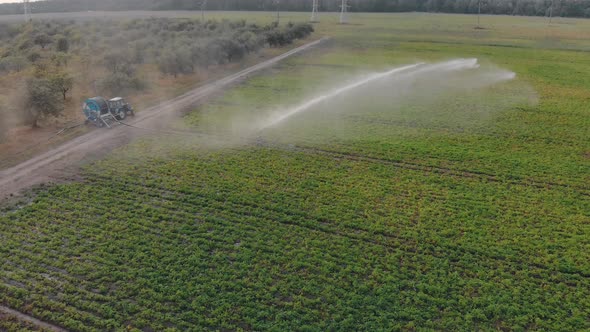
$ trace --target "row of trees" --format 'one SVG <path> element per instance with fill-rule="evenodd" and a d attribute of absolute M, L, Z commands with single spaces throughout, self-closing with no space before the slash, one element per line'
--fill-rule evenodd
<path fill-rule="evenodd" d="M 50 0 L 33 2 L 33 12 L 52 12 L 102 10 L 201 10 L 204 0 L 103 0 L 99 1 L 85 0 Z M 491 14 L 542 16 L 547 15 L 553 5 L 553 14 L 557 16 L 580 17 L 590 17 L 590 0 L 481 0 L 482 6 L 482 13 Z M 349 0 L 350 10 L 360 12 L 406 12 L 415 11 L 457 13 L 476 13 L 480 0 Z M 207 9 L 212 10 L 275 10 L 277 6 L 276 0 L 216 0 L 207 2 Z M 280 0 L 280 9 L 288 11 L 310 11 L 312 0 Z M 341 0 L 320 0 L 321 11 L 336 11 L 340 9 Z M 18 4 L 2 4 L 0 8 L 0 14 L 18 14 L 23 12 L 22 6 Z"/>
<path fill-rule="evenodd" d="M 177 41 L 177 47 L 168 48 L 157 60 L 161 72 L 176 76 L 180 74 L 194 72 L 196 68 L 236 61 L 240 60 L 249 53 L 255 52 L 265 45 L 273 47 L 278 47 L 290 44 L 296 39 L 304 38 L 311 34 L 314 30 L 312 25 L 307 23 L 299 24 L 290 23 L 282 29 L 275 24 L 259 28 L 256 24 L 246 26 L 244 21 L 239 30 L 230 35 L 223 35 L 216 39 L 206 39 L 199 42 L 186 43 Z"/>
<path fill-rule="evenodd" d="M 238 61 L 250 53 L 256 52 L 267 45 L 274 47 L 289 44 L 294 40 L 306 37 L 313 32 L 312 24 L 287 24 L 284 28 L 274 24 L 263 26 L 248 24 L 244 21 L 212 21 L 161 19 L 149 19 L 147 20 L 136 20 L 126 23 L 124 29 L 118 33 L 118 39 L 122 44 L 124 39 L 129 47 L 112 49 L 104 55 L 105 66 L 110 70 L 110 74 L 98 84 L 108 92 L 121 92 L 140 89 L 145 86 L 135 75 L 135 66 L 147 63 L 156 64 L 161 73 L 174 76 L 193 73 L 200 68 L 205 69 L 211 66 Z"/>
<path fill-rule="evenodd" d="M 150 83 L 141 72 L 141 66 L 150 70 L 155 66 L 164 75 L 178 76 L 216 65 L 238 61 L 248 54 L 267 46 L 281 46 L 307 36 L 314 30 L 310 23 L 261 26 L 240 21 L 206 21 L 183 19 L 150 18 L 125 21 L 34 21 L 26 24 L 0 25 L 0 75 L 9 74 L 13 77 L 24 78 L 21 101 L 22 106 L 12 108 L 23 108 L 29 111 L 19 117 L 35 127 L 41 117 L 59 114 L 64 108 L 65 102 L 74 84 L 81 85 L 81 91 L 89 91 L 93 94 L 110 96 L 125 95 L 148 88 Z M 77 67 L 69 68 L 72 62 Z M 78 73 L 75 77 L 68 73 Z M 5 111 L 0 111 L 0 119 Z"/>

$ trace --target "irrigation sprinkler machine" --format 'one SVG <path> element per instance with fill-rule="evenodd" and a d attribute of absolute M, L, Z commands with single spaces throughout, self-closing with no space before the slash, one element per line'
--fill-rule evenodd
<path fill-rule="evenodd" d="M 118 97 L 108 100 L 102 97 L 93 97 L 95 98 L 90 98 L 85 101 L 83 107 L 83 111 L 87 119 L 87 123 L 92 123 L 98 127 L 106 127 L 111 128 L 112 123 L 119 123 L 127 118 L 127 116 L 134 116 L 134 110 L 122 97 Z"/>

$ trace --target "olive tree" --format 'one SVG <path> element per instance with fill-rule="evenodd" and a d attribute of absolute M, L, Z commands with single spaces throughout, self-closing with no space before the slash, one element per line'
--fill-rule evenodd
<path fill-rule="evenodd" d="M 9 72 L 13 71 L 18 72 L 22 71 L 27 65 L 27 61 L 25 58 L 21 57 L 8 57 L 0 59 L 0 72 Z"/>
<path fill-rule="evenodd" d="M 61 67 L 62 66 L 67 67 L 71 58 L 68 54 L 60 52 L 51 55 L 50 59 L 52 63 L 53 64 L 57 67 Z"/>
<path fill-rule="evenodd" d="M 127 67 L 128 67 L 129 63 L 130 56 L 124 52 L 120 51 L 112 51 L 104 55 L 104 62 L 106 67 L 110 70 L 112 74 L 118 73 Z"/>
<path fill-rule="evenodd" d="M 47 77 L 33 77 L 27 81 L 25 103 L 28 114 L 28 122 L 36 129 L 39 125 L 39 120 L 44 117 L 49 116 L 56 116 L 63 112 L 64 108 L 63 100 L 60 97 L 61 92 L 59 89 L 51 79 Z"/>
<path fill-rule="evenodd" d="M 51 82 L 52 86 L 53 86 L 62 94 L 64 102 L 67 98 L 67 94 L 73 87 L 74 79 L 65 72 L 61 71 L 52 74 L 49 78 Z"/>
<path fill-rule="evenodd" d="M 180 48 L 173 50 L 168 50 L 161 55 L 157 60 L 160 71 L 165 74 L 169 74 L 176 77 L 180 74 L 186 74 L 194 72 L 193 55 L 189 49 L 185 48 Z"/>
<path fill-rule="evenodd" d="M 98 84 L 99 89 L 111 95 L 121 95 L 131 91 L 135 91 L 144 89 L 145 85 L 140 78 L 133 73 L 129 75 L 123 72 L 116 73 L 112 73 L 108 75 L 99 81 Z"/>
<path fill-rule="evenodd" d="M 62 36 L 58 38 L 56 46 L 56 50 L 59 52 L 66 53 L 69 51 L 70 45 L 69 40 L 64 36 Z"/>
<path fill-rule="evenodd" d="M 38 33 L 34 38 L 33 42 L 37 45 L 41 46 L 42 49 L 45 49 L 46 46 L 52 43 L 52 41 L 53 41 L 51 37 L 45 33 Z"/>

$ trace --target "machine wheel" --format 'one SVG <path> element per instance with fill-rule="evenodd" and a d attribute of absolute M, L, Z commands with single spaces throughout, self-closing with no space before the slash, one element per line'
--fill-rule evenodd
<path fill-rule="evenodd" d="M 125 109 L 121 109 L 118 113 L 117 117 L 119 121 L 125 120 L 125 119 L 127 115 L 127 111 Z"/>

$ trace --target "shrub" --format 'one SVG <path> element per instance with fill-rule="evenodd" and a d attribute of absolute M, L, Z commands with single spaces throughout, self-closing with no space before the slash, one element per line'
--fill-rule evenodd
<path fill-rule="evenodd" d="M 275 26 L 271 26 L 267 28 L 266 39 L 267 43 L 272 47 L 282 46 L 290 44 L 296 39 L 304 38 L 310 35 L 314 30 L 313 26 L 308 23 L 303 23 L 297 24 L 289 23 L 285 28 L 278 30 Z"/>
<path fill-rule="evenodd" d="M 67 53 L 69 50 L 70 45 L 68 39 L 65 37 L 60 37 L 57 42 L 56 47 L 57 51 L 60 52 Z"/>
<path fill-rule="evenodd" d="M 106 67 L 110 70 L 112 74 L 116 74 L 123 70 L 129 69 L 130 61 L 131 56 L 125 52 L 118 50 L 114 50 L 104 55 L 104 63 Z"/>
<path fill-rule="evenodd" d="M 176 77 L 180 74 L 186 74 L 194 72 L 194 66 L 192 58 L 192 54 L 190 50 L 186 48 L 179 48 L 181 49 L 168 50 L 157 59 L 158 67 L 162 73 L 166 74 L 170 74 Z"/>
<path fill-rule="evenodd" d="M 26 98 L 25 100 L 28 113 L 27 120 L 34 128 L 38 126 L 38 122 L 42 117 L 51 115 L 56 116 L 62 112 L 64 108 L 63 101 L 60 97 L 60 92 L 58 88 L 51 80 L 46 77 L 33 77 L 27 83 Z"/>
<path fill-rule="evenodd" d="M 64 102 L 66 100 L 67 94 L 73 87 L 74 79 L 65 72 L 59 71 L 54 73 L 50 77 L 51 82 L 54 87 L 62 94 Z"/>
<path fill-rule="evenodd" d="M 242 31 L 235 34 L 233 39 L 242 44 L 245 49 L 248 53 L 257 51 L 264 46 L 265 41 L 264 37 L 256 35 L 253 31 Z"/>
<path fill-rule="evenodd" d="M 60 52 L 51 55 L 50 59 L 53 64 L 57 67 L 61 67 L 62 66 L 67 67 L 70 60 L 70 56 L 67 54 Z"/>
<path fill-rule="evenodd" d="M 266 40 L 270 47 L 278 47 L 286 45 L 292 42 L 284 32 L 276 30 L 272 30 L 266 34 Z"/>
<path fill-rule="evenodd" d="M 122 72 L 118 72 L 116 73 L 112 73 L 107 76 L 98 82 L 99 89 L 106 92 L 111 95 L 117 95 L 126 94 L 127 92 L 141 90 L 145 88 L 145 84 L 135 75 L 128 75 Z"/>
<path fill-rule="evenodd" d="M 289 24 L 288 30 L 291 35 L 294 39 L 299 39 L 304 38 L 308 36 L 315 31 L 312 25 L 308 23 L 300 23 L 298 24 Z"/>
<path fill-rule="evenodd" d="M 41 59 L 41 54 L 35 51 L 31 51 L 27 56 L 27 59 L 32 63 L 36 63 L 37 61 Z"/>
<path fill-rule="evenodd" d="M 221 50 L 222 55 L 226 61 L 230 62 L 242 59 L 246 55 L 247 51 L 244 45 L 238 41 L 234 39 L 230 38 L 220 38 L 217 42 Z"/>
<path fill-rule="evenodd" d="M 37 45 L 41 46 L 43 49 L 53 41 L 51 37 L 45 33 L 38 33 L 34 38 L 33 42 Z"/>
<path fill-rule="evenodd" d="M 27 60 L 21 57 L 8 57 L 0 59 L 0 72 L 9 72 L 14 71 L 19 72 L 26 68 L 27 64 Z"/>

